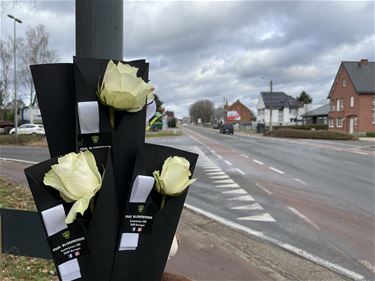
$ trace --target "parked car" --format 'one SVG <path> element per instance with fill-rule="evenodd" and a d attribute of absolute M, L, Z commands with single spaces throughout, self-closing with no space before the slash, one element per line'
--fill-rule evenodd
<path fill-rule="evenodd" d="M 214 129 L 220 129 L 220 125 L 221 127 L 220 123 L 214 123 L 213 128 Z"/>
<path fill-rule="evenodd" d="M 0 120 L 0 134 L 9 134 L 9 132 L 12 128 L 13 126 L 14 128 L 14 123 L 12 121 L 8 121 Z"/>
<path fill-rule="evenodd" d="M 45 133 L 44 126 L 41 124 L 23 124 L 17 128 L 17 134 L 21 135 L 22 134 L 41 135 L 45 135 Z M 12 135 L 15 134 L 15 128 L 14 128 L 9 131 L 10 132 L 8 133 Z"/>
<path fill-rule="evenodd" d="M 225 123 L 227 124 L 223 124 L 220 128 L 220 133 L 223 134 L 233 134 L 234 130 L 233 128 L 233 124 L 229 123 Z"/>

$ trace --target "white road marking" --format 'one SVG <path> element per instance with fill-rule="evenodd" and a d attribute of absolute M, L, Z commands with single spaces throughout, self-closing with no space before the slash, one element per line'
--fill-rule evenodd
<path fill-rule="evenodd" d="M 250 157 L 245 154 L 241 154 L 242 157 L 243 155 L 243 157 L 248 159 Z"/>
<path fill-rule="evenodd" d="M 264 163 L 255 159 L 253 159 L 254 162 L 260 165 L 264 165 Z"/>
<path fill-rule="evenodd" d="M 232 165 L 232 163 L 226 160 L 224 160 L 225 163 L 230 166 Z"/>
<path fill-rule="evenodd" d="M 231 179 L 224 179 L 222 180 L 218 180 L 212 182 L 214 183 L 236 183 Z"/>
<path fill-rule="evenodd" d="M 211 153 L 215 154 L 215 151 L 211 149 L 209 149 Z"/>
<path fill-rule="evenodd" d="M 360 264 L 361 263 L 368 269 L 374 273 L 375 273 L 375 266 L 371 264 L 371 263 L 366 260 L 360 260 Z"/>
<path fill-rule="evenodd" d="M 245 171 L 244 173 L 241 169 L 238 168 L 235 168 L 236 171 L 243 175 L 245 175 Z"/>
<path fill-rule="evenodd" d="M 229 209 L 236 210 L 263 210 L 263 207 L 258 203 L 253 203 L 255 204 L 240 206 L 232 207 Z"/>
<path fill-rule="evenodd" d="M 335 149 L 335 150 L 340 151 L 342 151 L 342 149 L 336 148 Z"/>
<path fill-rule="evenodd" d="M 274 222 L 276 221 L 270 214 L 266 213 L 263 214 L 250 216 L 237 218 L 237 220 L 250 221 L 261 221 Z"/>
<path fill-rule="evenodd" d="M 215 172 L 222 171 L 222 169 L 218 168 L 205 168 L 203 169 L 207 172 Z"/>
<path fill-rule="evenodd" d="M 0 160 L 5 161 L 10 161 L 24 163 L 31 164 L 35 164 L 39 162 L 25 160 L 12 158 L 6 158 L 0 157 Z"/>
<path fill-rule="evenodd" d="M 243 195 L 245 196 L 240 196 L 228 199 L 228 200 L 241 201 L 255 201 L 253 197 L 250 195 Z"/>
<path fill-rule="evenodd" d="M 331 262 L 318 257 L 304 250 L 270 237 L 266 235 L 261 232 L 257 231 L 245 226 L 234 222 L 211 213 L 203 210 L 194 206 L 185 203 L 185 207 L 190 210 L 197 213 L 207 217 L 215 221 L 223 224 L 234 229 L 240 230 L 245 232 L 258 238 L 273 244 L 308 260 L 329 269 L 341 274 L 351 279 L 358 280 L 364 280 L 364 276 L 357 273 L 341 266 L 337 264 Z"/>
<path fill-rule="evenodd" d="M 216 187 L 221 188 L 239 188 L 240 186 L 236 183 L 230 183 L 232 184 L 228 184 L 216 185 Z"/>
<path fill-rule="evenodd" d="M 261 184 L 257 183 L 256 182 L 256 186 L 263 190 L 265 192 L 270 195 L 272 195 L 272 192 L 271 192 L 263 186 Z"/>
<path fill-rule="evenodd" d="M 208 172 L 207 175 L 226 175 L 225 172 Z"/>
<path fill-rule="evenodd" d="M 288 209 L 294 213 L 296 215 L 308 223 L 315 228 L 315 229 L 320 230 L 320 227 L 318 226 L 308 218 L 301 213 L 299 211 L 292 207 L 288 207 Z"/>
<path fill-rule="evenodd" d="M 220 193 L 225 194 L 247 194 L 247 192 L 243 189 L 236 189 L 234 190 L 223 191 Z"/>
<path fill-rule="evenodd" d="M 218 158 L 222 159 L 222 156 L 217 154 L 215 154 Z"/>
<path fill-rule="evenodd" d="M 364 152 L 352 150 L 351 152 L 364 155 L 368 155 L 369 154 Z"/>
<path fill-rule="evenodd" d="M 304 185 L 308 186 L 309 185 L 302 180 L 298 178 L 294 178 L 294 180 Z"/>
<path fill-rule="evenodd" d="M 220 175 L 218 176 L 209 176 L 209 178 L 214 179 L 226 179 L 230 177 L 226 175 Z"/>
<path fill-rule="evenodd" d="M 280 174 L 284 174 L 286 173 L 282 171 L 271 166 L 269 166 L 269 170 L 270 169 Z"/>

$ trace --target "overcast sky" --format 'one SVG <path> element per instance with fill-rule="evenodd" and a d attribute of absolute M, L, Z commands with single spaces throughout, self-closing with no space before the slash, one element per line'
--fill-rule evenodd
<path fill-rule="evenodd" d="M 179 118 L 188 114 L 189 105 L 200 99 L 210 99 L 217 106 L 223 103 L 224 96 L 230 104 L 238 99 L 254 111 L 260 91 L 269 91 L 269 82 L 258 78 L 262 75 L 273 79 L 274 91 L 283 91 L 292 96 L 297 96 L 303 89 L 312 96 L 315 104 L 324 104 L 341 61 L 357 61 L 365 57 L 374 62 L 374 17 L 375 9 L 373 1 L 218 1 L 124 1 L 124 60 L 143 58 L 150 62 L 150 79 L 165 107 L 169 110 L 174 110 Z M 19 35 L 23 35 L 26 27 L 44 23 L 50 35 L 50 46 L 58 51 L 61 62 L 71 62 L 75 51 L 75 10 L 73 1 L 1 1 L 1 38 L 13 34 L 13 22 L 5 15 L 10 13 L 23 20 L 23 24 L 17 26 Z"/>

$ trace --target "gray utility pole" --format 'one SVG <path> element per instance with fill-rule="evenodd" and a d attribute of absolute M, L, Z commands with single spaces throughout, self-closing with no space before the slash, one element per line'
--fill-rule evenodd
<path fill-rule="evenodd" d="M 262 79 L 269 80 L 270 82 L 270 116 L 269 127 L 269 131 L 272 131 L 272 114 L 273 108 L 272 99 L 273 83 L 272 79 L 265 77 L 261 76 L 263 77 L 259 77 Z"/>
<path fill-rule="evenodd" d="M 106 59 L 114 59 L 123 60 L 123 0 L 76 0 L 76 56 L 80 57 Z"/>
<path fill-rule="evenodd" d="M 270 78 L 270 119 L 269 130 L 272 131 L 272 113 L 273 109 L 272 98 L 272 94 L 273 88 L 272 81 Z"/>
<path fill-rule="evenodd" d="M 13 47 L 14 55 L 13 53 L 14 59 L 14 104 L 14 113 L 15 133 L 15 141 L 17 144 L 18 132 L 18 124 L 17 105 L 17 85 L 16 58 L 16 23 L 20 23 L 21 25 L 22 21 L 21 20 L 13 16 L 8 14 L 8 17 L 14 20 L 14 38 Z"/>

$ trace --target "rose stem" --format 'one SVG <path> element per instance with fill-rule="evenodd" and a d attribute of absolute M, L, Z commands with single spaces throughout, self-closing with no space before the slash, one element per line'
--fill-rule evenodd
<path fill-rule="evenodd" d="M 116 127 L 114 126 L 115 116 L 115 110 L 113 108 L 109 108 L 110 118 L 110 124 L 112 128 Z"/>
<path fill-rule="evenodd" d="M 161 209 L 163 209 L 164 208 L 166 199 L 168 197 L 165 195 L 162 196 Z"/>

